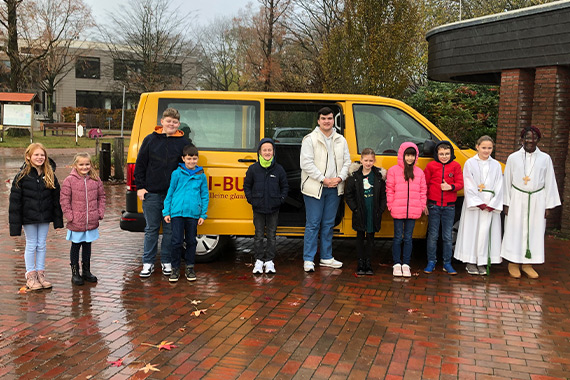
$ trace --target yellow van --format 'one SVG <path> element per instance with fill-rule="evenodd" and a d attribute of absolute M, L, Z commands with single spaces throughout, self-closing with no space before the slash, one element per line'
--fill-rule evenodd
<path fill-rule="evenodd" d="M 276 159 L 286 170 L 290 188 L 289 194 L 279 213 L 278 236 L 303 236 L 305 221 L 304 203 L 300 188 L 300 150 L 302 137 L 317 125 L 317 110 L 326 105 L 334 110 L 336 130 L 346 137 L 353 162 L 359 160 L 361 151 L 368 146 L 377 152 L 377 166 L 389 168 L 397 163 L 397 152 L 401 142 L 412 141 L 418 145 L 420 152 L 418 165 L 423 169 L 432 158 L 436 142 L 448 139 L 442 132 L 416 111 L 400 101 L 388 98 L 362 95 L 294 93 L 175 91 L 142 93 L 134 122 L 128 153 L 126 208 L 122 215 L 120 227 L 129 231 L 143 231 L 145 224 L 141 203 L 137 198 L 133 175 L 138 150 L 143 140 L 159 123 L 163 111 L 170 106 L 179 110 L 181 117 L 181 129 L 200 150 L 199 165 L 203 166 L 208 179 L 210 198 L 207 221 L 198 230 L 197 262 L 211 261 L 221 254 L 231 235 L 253 236 L 252 210 L 243 193 L 243 183 L 247 167 L 257 161 L 256 150 L 258 142 L 265 137 L 273 137 L 276 141 Z M 337 215 L 334 232 L 334 237 L 355 237 L 350 209 L 341 201 Z M 387 238 L 393 236 L 393 224 L 389 213 L 385 211 L 381 230 L 376 236 Z M 427 231 L 427 217 L 423 216 L 416 224 L 413 238 L 424 238 Z M 475 152 L 471 150 L 461 150 L 454 145 L 456 159 L 462 166 Z M 462 197 L 455 211 L 460 214 Z"/>

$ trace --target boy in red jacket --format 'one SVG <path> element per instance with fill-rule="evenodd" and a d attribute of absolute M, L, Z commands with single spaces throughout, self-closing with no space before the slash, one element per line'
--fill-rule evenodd
<path fill-rule="evenodd" d="M 457 192 L 463 189 L 463 177 L 461 165 L 455 161 L 454 151 L 450 141 L 441 141 L 436 145 L 434 157 L 434 161 L 428 163 L 424 171 L 427 187 L 427 209 L 428 219 L 427 256 L 428 262 L 424 272 L 430 274 L 435 268 L 436 260 L 437 242 L 441 225 L 443 245 L 443 271 L 451 275 L 458 274 L 451 265 L 452 249 L 452 231 L 455 215 L 455 204 L 457 197 Z"/>

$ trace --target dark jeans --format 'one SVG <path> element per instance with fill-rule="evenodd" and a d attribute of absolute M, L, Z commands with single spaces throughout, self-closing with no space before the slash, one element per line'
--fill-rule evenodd
<path fill-rule="evenodd" d="M 415 219 L 394 219 L 394 236 L 392 248 L 393 258 L 394 264 L 405 264 L 409 265 L 410 263 L 412 247 L 412 236 L 415 223 Z M 401 258 L 402 252 L 402 241 L 403 243 L 403 258 Z"/>
<path fill-rule="evenodd" d="M 253 221 L 255 229 L 254 244 L 254 256 L 256 260 L 267 261 L 271 261 L 274 259 L 276 251 L 276 232 L 278 221 L 278 211 L 271 214 L 256 213 L 254 210 L 253 215 Z M 267 238 L 267 248 L 265 251 L 263 242 L 264 234 Z"/>
<path fill-rule="evenodd" d="M 158 248 L 159 231 L 162 223 L 163 233 L 161 247 L 161 263 L 171 263 L 171 227 L 169 223 L 164 222 L 162 214 L 164 200 L 167 193 L 147 193 L 142 204 L 144 216 L 146 223 L 144 241 L 143 263 L 154 264 Z"/>
<path fill-rule="evenodd" d="M 187 267 L 194 267 L 197 241 L 196 240 L 198 219 L 186 217 L 171 217 L 172 241 L 172 246 L 171 263 L 173 268 L 180 268 L 181 257 L 184 249 L 183 244 L 186 240 L 186 248 L 184 254 L 185 262 Z"/>
<path fill-rule="evenodd" d="M 357 236 L 356 241 L 358 257 L 360 259 L 370 259 L 372 255 L 373 248 L 374 242 L 374 232 L 357 231 Z"/>
<path fill-rule="evenodd" d="M 443 244 L 443 263 L 451 263 L 452 251 L 452 232 L 455 215 L 455 206 L 445 206 L 445 207 L 429 204 L 428 207 L 429 212 L 428 219 L 427 254 L 428 262 L 436 262 L 437 243 L 439 235 L 439 228 L 441 224 L 441 229 Z"/>

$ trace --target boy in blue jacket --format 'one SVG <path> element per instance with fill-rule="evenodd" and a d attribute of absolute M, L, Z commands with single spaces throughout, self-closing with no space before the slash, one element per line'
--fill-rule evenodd
<path fill-rule="evenodd" d="M 258 145 L 258 161 L 250 166 L 247 170 L 243 188 L 248 202 L 252 205 L 255 231 L 254 244 L 254 255 L 256 260 L 253 271 L 254 274 L 267 273 L 276 273 L 273 261 L 276 249 L 276 232 L 278 221 L 279 207 L 283 204 L 288 192 L 288 183 L 285 171 L 282 166 L 276 163 L 274 153 L 275 149 L 273 140 L 269 138 L 263 138 Z M 265 252 L 263 242 L 264 235 L 267 235 L 267 252 Z"/>
<path fill-rule="evenodd" d="M 184 241 L 186 241 L 185 257 L 186 269 L 185 273 L 187 281 L 195 281 L 196 277 L 194 269 L 196 246 L 197 225 L 202 225 L 207 217 L 206 213 L 208 208 L 209 198 L 207 179 L 202 167 L 197 166 L 198 158 L 198 149 L 193 145 L 186 145 L 183 150 L 182 158 L 183 162 L 172 174 L 169 188 L 164 203 L 163 215 L 165 222 L 171 224 L 172 234 L 172 272 L 169 278 L 169 282 L 177 282 L 180 275 L 180 264 Z"/>

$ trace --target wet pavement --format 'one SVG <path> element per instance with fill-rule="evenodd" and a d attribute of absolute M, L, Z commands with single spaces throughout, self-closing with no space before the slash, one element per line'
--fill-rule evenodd
<path fill-rule="evenodd" d="M 238 238 L 220 262 L 196 265 L 197 281 L 191 284 L 183 278 L 174 285 L 157 271 L 148 279 L 139 279 L 143 234 L 120 231 L 119 217 L 124 201 L 124 184 L 105 184 L 108 208 L 100 229 L 101 239 L 93 243 L 92 271 L 100 282 L 79 287 L 70 283 L 69 244 L 65 239 L 65 230 L 49 230 L 46 273 L 54 289 L 28 293 L 18 293 L 24 283 L 24 237 L 9 237 L 7 211 L 10 179 L 15 175 L 22 160 L 5 156 L 0 149 L 0 176 L 5 185 L 0 191 L 0 378 L 5 379 L 55 378 L 60 379 L 136 379 L 140 378 L 197 379 L 366 379 L 570 379 L 570 242 L 547 237 L 547 263 L 536 268 L 542 276 L 537 280 L 508 278 L 506 264 L 493 266 L 490 277 L 469 276 L 458 263 L 459 276 L 444 275 L 439 266 L 431 276 L 419 272 L 426 260 L 420 243 L 415 246 L 412 279 L 395 279 L 391 276 L 390 241 L 377 241 L 374 276 L 357 277 L 354 273 L 356 265 L 353 240 L 335 240 L 334 257 L 346 263 L 343 269 L 318 268 L 310 275 L 302 271 L 302 239 L 279 238 L 275 275 L 252 275 L 252 239 Z M 70 155 L 55 156 L 60 181 L 69 173 Z M 160 342 L 173 345 L 159 350 Z"/>

